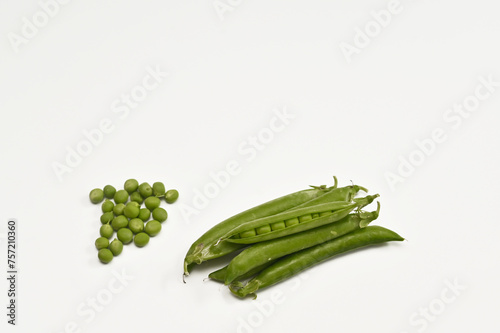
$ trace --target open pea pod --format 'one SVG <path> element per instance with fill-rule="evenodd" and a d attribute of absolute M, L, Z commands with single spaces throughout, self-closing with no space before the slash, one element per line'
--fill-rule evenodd
<path fill-rule="evenodd" d="M 337 180 L 334 176 L 335 183 L 333 187 L 319 186 L 314 186 L 310 189 L 295 192 L 278 198 L 252 208 L 231 217 L 221 222 L 213 227 L 205 233 L 192 244 L 185 257 L 184 264 L 184 274 L 188 276 L 194 264 L 200 264 L 204 261 L 220 257 L 238 250 L 246 246 L 245 244 L 238 244 L 225 241 L 221 241 L 221 237 L 243 223 L 271 215 L 272 215 L 301 206 L 326 201 L 350 201 L 358 191 L 362 190 L 367 191 L 363 187 L 355 185 L 337 188 Z"/>
<path fill-rule="evenodd" d="M 244 223 L 232 230 L 220 239 L 224 241 L 239 244 L 251 244 L 278 238 L 308 230 L 341 220 L 355 209 L 360 209 L 370 203 L 380 195 L 376 194 L 356 199 L 351 203 L 345 202 L 332 202 L 325 204 L 320 204 L 291 210 L 270 216 Z"/>

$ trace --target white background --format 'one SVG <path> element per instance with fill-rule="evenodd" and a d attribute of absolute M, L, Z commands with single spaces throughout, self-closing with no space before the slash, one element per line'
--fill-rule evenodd
<path fill-rule="evenodd" d="M 500 86 L 460 123 L 444 118 L 450 108 L 473 98 L 481 77 L 500 82 L 499 5 L 491 1 L 459 1 L 401 0 L 398 13 L 348 60 L 341 50 L 342 41 L 356 47 L 356 33 L 375 22 L 371 12 L 386 9 L 388 1 L 235 1 L 220 17 L 212 1 L 73 1 L 62 5 L 36 33 L 15 48 L 9 40 L 42 9 L 37 1 L 3 1 L 0 5 L 1 208 L 1 270 L 6 271 L 6 222 L 11 217 L 19 220 L 19 245 L 18 326 L 6 324 L 7 283 L 1 278 L 1 332 L 280 332 L 491 332 L 499 330 L 500 291 L 498 194 Z M 364 250 L 324 263 L 297 278 L 260 292 L 257 301 L 236 299 L 224 286 L 203 279 L 225 261 L 197 267 L 184 285 L 181 278 L 183 257 L 192 242 L 208 229 L 228 216 L 273 198 L 313 185 L 330 184 L 335 174 L 343 186 L 353 181 L 381 195 L 382 212 L 376 223 L 392 229 L 407 238 L 405 242 Z M 142 182 L 164 181 L 168 188 L 178 188 L 182 196 L 176 204 L 166 207 L 170 215 L 160 234 L 141 250 L 130 244 L 110 265 L 99 264 L 93 242 L 98 235 L 100 208 L 87 201 L 90 189 L 110 184 L 119 187 L 132 176 Z M 67 153 L 85 141 L 84 131 L 93 131 L 105 117 L 113 121 L 113 130 L 92 146 L 92 151 L 58 180 L 53 163 L 66 164 Z M 112 103 L 139 86 L 150 67 L 170 74 L 126 116 L 113 112 Z M 198 213 L 186 219 L 180 208 L 193 205 L 196 190 L 203 191 L 212 180 L 210 174 L 219 172 L 235 159 L 240 170 Z M 250 147 L 249 138 L 266 132 L 277 110 L 285 110 L 294 117 L 253 155 L 239 151 L 239 146 Z M 89 310 L 92 299 L 110 294 L 108 284 L 116 281 L 113 272 L 133 277 L 97 311 Z M 447 139 L 427 146 L 427 156 L 415 144 L 429 139 L 436 127 L 441 129 Z M 398 174 L 398 167 L 404 173 L 391 189 L 386 173 Z M 411 157 L 419 164 L 411 170 L 399 166 Z M 279 303 L 271 303 L 278 293 Z"/>

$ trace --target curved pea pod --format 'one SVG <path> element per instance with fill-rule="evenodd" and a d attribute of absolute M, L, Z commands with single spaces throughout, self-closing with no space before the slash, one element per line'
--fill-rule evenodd
<path fill-rule="evenodd" d="M 341 220 L 349 214 L 352 210 L 361 208 L 371 203 L 372 201 L 380 195 L 377 194 L 361 198 L 354 199 L 352 203 L 344 202 L 333 202 L 325 204 L 320 204 L 297 209 L 289 210 L 281 213 L 244 223 L 232 230 L 220 239 L 224 241 L 239 244 L 251 244 L 278 238 L 312 229 Z M 273 226 L 284 222 L 285 228 L 274 228 Z M 259 232 L 266 226 L 270 226 L 270 232 Z"/>
<path fill-rule="evenodd" d="M 319 186 L 309 189 L 296 192 L 283 196 L 247 210 L 231 217 L 221 222 L 213 227 L 205 233 L 192 244 L 185 257 L 184 262 L 184 275 L 188 275 L 195 263 L 200 264 L 204 261 L 220 257 L 238 250 L 244 247 L 245 245 L 221 241 L 221 237 L 242 223 L 278 213 L 288 210 L 320 196 L 329 193 L 338 189 L 335 184 L 333 187 Z"/>
<path fill-rule="evenodd" d="M 341 237 L 289 255 L 277 261 L 272 265 L 262 271 L 245 285 L 239 281 L 232 283 L 229 287 L 232 293 L 237 296 L 242 298 L 248 295 L 255 294 L 256 291 L 282 281 L 291 277 L 308 268 L 337 255 L 343 253 L 359 248 L 371 245 L 392 241 L 402 241 L 405 239 L 396 233 L 388 229 L 378 226 L 368 226 L 368 227 L 357 230 Z"/>
<path fill-rule="evenodd" d="M 276 260 L 272 260 L 253 268 L 242 275 L 238 277 L 240 281 L 245 280 L 259 273 L 259 272 L 273 264 Z M 209 278 L 216 281 L 224 283 L 225 282 L 227 273 L 228 265 L 227 265 L 222 268 L 209 274 Z"/>
<path fill-rule="evenodd" d="M 364 227 L 379 216 L 380 204 L 378 204 L 377 210 L 372 212 L 356 212 L 345 217 L 336 223 L 332 223 L 302 232 L 290 235 L 276 239 L 258 243 L 244 250 L 231 260 L 225 272 L 225 284 L 227 285 L 237 279 L 241 280 L 245 277 L 247 273 L 267 263 L 288 255 L 337 238 Z"/>

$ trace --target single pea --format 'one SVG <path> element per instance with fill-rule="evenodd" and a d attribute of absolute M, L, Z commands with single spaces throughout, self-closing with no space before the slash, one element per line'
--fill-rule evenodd
<path fill-rule="evenodd" d="M 142 232 L 135 235 L 134 240 L 135 245 L 139 247 L 143 247 L 147 245 L 148 243 L 150 238 L 149 235 L 143 232 Z"/>
<path fill-rule="evenodd" d="M 96 239 L 95 243 L 95 247 L 99 250 L 106 248 L 109 246 L 109 242 L 108 238 L 102 237 L 100 237 Z"/>
<path fill-rule="evenodd" d="M 178 198 L 179 196 L 179 192 L 175 189 L 171 189 L 166 192 L 165 197 L 166 202 L 170 204 L 174 203 Z"/>
<path fill-rule="evenodd" d="M 126 228 L 122 228 L 118 230 L 117 235 L 118 239 L 124 244 L 129 244 L 133 239 L 133 233 L 130 229 Z"/>
<path fill-rule="evenodd" d="M 113 211 L 114 215 L 118 216 L 119 215 L 123 215 L 124 210 L 125 206 L 125 204 L 121 203 L 114 205 Z"/>
<path fill-rule="evenodd" d="M 161 202 L 159 198 L 157 197 L 152 196 L 147 198 L 146 198 L 144 202 L 145 206 L 150 210 L 153 211 L 154 209 L 159 207 Z"/>
<path fill-rule="evenodd" d="M 141 219 L 137 218 L 134 218 L 129 221 L 129 225 L 128 228 L 135 234 L 136 234 L 143 231 L 144 229 L 144 223 Z"/>
<path fill-rule="evenodd" d="M 103 214 L 102 214 L 100 218 L 100 220 L 102 224 L 106 224 L 110 222 L 114 219 L 114 215 L 113 212 L 107 212 Z"/>
<path fill-rule="evenodd" d="M 151 215 L 151 211 L 147 208 L 141 208 L 139 212 L 138 218 L 139 218 L 144 222 L 145 222 L 149 219 Z"/>
<path fill-rule="evenodd" d="M 116 216 L 112 221 L 111 224 L 114 230 L 117 231 L 128 226 L 129 220 L 123 215 L 118 215 L 120 216 Z"/>
<path fill-rule="evenodd" d="M 106 238 L 108 239 L 113 236 L 114 231 L 111 225 L 107 224 L 105 224 L 100 227 L 100 231 L 99 231 L 101 236 Z"/>
<path fill-rule="evenodd" d="M 138 190 L 142 197 L 145 198 L 150 197 L 153 193 L 153 191 L 150 185 L 146 182 L 140 184 Z"/>
<path fill-rule="evenodd" d="M 145 231 L 149 236 L 153 237 L 157 235 L 161 230 L 162 226 L 161 227 L 161 223 L 156 220 L 152 220 L 148 222 L 145 227 Z"/>
<path fill-rule="evenodd" d="M 128 179 L 124 184 L 124 189 L 129 193 L 135 192 L 138 189 L 139 185 L 138 181 L 135 179 Z"/>
<path fill-rule="evenodd" d="M 307 222 L 313 219 L 311 214 L 307 214 L 309 215 L 304 215 L 299 217 L 299 222 L 302 223 Z"/>
<path fill-rule="evenodd" d="M 165 187 L 163 183 L 161 182 L 155 182 L 152 187 L 153 189 L 153 194 L 157 197 L 161 197 L 165 195 Z"/>
<path fill-rule="evenodd" d="M 102 203 L 102 204 L 101 208 L 103 213 L 110 212 L 112 212 L 114 207 L 114 203 L 111 201 L 107 199 Z"/>
<path fill-rule="evenodd" d="M 160 222 L 164 222 L 168 217 L 167 211 L 164 209 L 160 207 L 153 209 L 152 215 L 153 219 L 158 221 Z"/>
<path fill-rule="evenodd" d="M 124 209 L 124 215 L 128 218 L 134 218 L 138 216 L 139 214 L 140 208 L 136 205 L 139 205 L 135 202 L 131 202 L 127 203 Z"/>
<path fill-rule="evenodd" d="M 104 198 L 104 193 L 102 189 L 96 188 L 89 193 L 89 195 L 90 201 L 94 204 L 101 203 Z"/>
<path fill-rule="evenodd" d="M 107 185 L 103 188 L 104 196 L 109 199 L 113 199 L 116 192 L 116 189 L 111 185 Z"/>
<path fill-rule="evenodd" d="M 122 253 L 123 247 L 123 243 L 119 240 L 115 238 L 110 244 L 109 247 L 109 249 L 115 257 Z"/>
<path fill-rule="evenodd" d="M 112 261 L 113 257 L 113 253 L 108 249 L 100 249 L 98 253 L 98 257 L 101 262 L 105 264 L 107 264 Z"/>
<path fill-rule="evenodd" d="M 286 226 L 287 227 L 288 227 L 299 224 L 299 220 L 296 216 L 295 218 L 292 218 L 284 221 Z"/>
<path fill-rule="evenodd" d="M 124 190 L 119 190 L 115 193 L 114 198 L 114 200 L 116 204 L 122 203 L 126 203 L 128 199 L 128 192 Z"/>
<path fill-rule="evenodd" d="M 130 194 L 130 201 L 132 202 L 136 202 L 140 204 L 142 204 L 144 200 L 141 195 L 138 191 L 136 191 Z"/>

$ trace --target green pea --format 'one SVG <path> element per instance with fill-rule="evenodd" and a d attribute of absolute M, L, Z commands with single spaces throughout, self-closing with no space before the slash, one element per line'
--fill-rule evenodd
<path fill-rule="evenodd" d="M 89 194 L 90 201 L 94 204 L 101 203 L 104 197 L 104 191 L 98 188 L 94 188 Z"/>
<path fill-rule="evenodd" d="M 166 202 L 170 204 L 174 203 L 178 198 L 179 196 L 179 192 L 175 189 L 171 189 L 166 192 L 165 197 Z"/>
<path fill-rule="evenodd" d="M 134 218 L 138 216 L 139 214 L 140 208 L 139 208 L 137 203 L 135 202 L 131 202 L 127 203 L 124 209 L 124 215 L 128 218 Z"/>
<path fill-rule="evenodd" d="M 153 194 L 153 190 L 150 185 L 146 182 L 140 184 L 138 190 L 142 197 L 145 198 L 149 197 Z"/>
<path fill-rule="evenodd" d="M 157 197 L 152 196 L 145 199 L 144 203 L 147 208 L 152 211 L 160 206 L 160 199 Z"/>
<path fill-rule="evenodd" d="M 270 225 L 264 225 L 266 226 L 262 226 L 256 229 L 256 233 L 260 235 L 261 234 L 267 233 L 272 231 L 270 230 L 272 230 Z"/>
<path fill-rule="evenodd" d="M 96 239 L 95 243 L 95 247 L 99 250 L 106 248 L 109 246 L 109 242 L 108 238 L 102 237 L 100 237 Z"/>
<path fill-rule="evenodd" d="M 161 230 L 162 226 L 161 227 L 161 223 L 156 220 L 152 220 L 148 222 L 145 227 L 145 231 L 149 236 L 153 237 L 157 235 Z"/>
<path fill-rule="evenodd" d="M 141 195 L 138 191 L 136 191 L 130 194 L 130 201 L 140 203 L 138 204 L 142 204 L 144 200 L 143 199 Z"/>
<path fill-rule="evenodd" d="M 141 219 L 137 218 L 134 218 L 129 221 L 129 229 L 135 234 L 136 234 L 143 231 L 144 229 L 144 223 Z"/>
<path fill-rule="evenodd" d="M 111 185 L 106 185 L 103 189 L 104 196 L 108 199 L 113 199 L 116 192 L 116 189 Z"/>
<path fill-rule="evenodd" d="M 271 224 L 271 227 L 272 231 L 278 230 L 285 229 L 286 226 L 284 221 L 280 221 L 282 222 L 278 222 Z"/>
<path fill-rule="evenodd" d="M 135 235 L 134 240 L 135 245 L 139 247 L 143 247 L 148 244 L 150 238 L 149 235 L 143 232 L 142 232 Z"/>
<path fill-rule="evenodd" d="M 103 214 L 102 214 L 100 218 L 100 220 L 102 224 L 106 224 L 112 221 L 114 217 L 114 216 L 113 212 L 107 212 Z"/>
<path fill-rule="evenodd" d="M 287 227 L 288 227 L 299 224 L 299 220 L 296 216 L 295 218 L 291 218 L 287 220 L 284 221 L 286 226 Z"/>
<path fill-rule="evenodd" d="M 120 216 L 116 216 L 112 221 L 111 224 L 114 230 L 117 231 L 128 226 L 129 220 L 123 215 L 118 215 Z"/>
<path fill-rule="evenodd" d="M 300 223 L 306 222 L 309 221 L 313 219 L 311 215 L 312 214 L 307 214 L 309 215 L 305 215 L 301 216 L 298 218 Z"/>
<path fill-rule="evenodd" d="M 147 208 L 141 208 L 139 212 L 138 218 L 139 218 L 144 222 L 145 222 L 149 219 L 151 215 L 151 211 Z"/>
<path fill-rule="evenodd" d="M 118 216 L 119 215 L 123 215 L 125 206 L 125 204 L 121 203 L 114 205 L 113 211 L 114 215 Z"/>
<path fill-rule="evenodd" d="M 133 239 L 133 233 L 130 229 L 126 228 L 122 228 L 118 230 L 117 235 L 118 239 L 124 244 L 129 244 Z"/>
<path fill-rule="evenodd" d="M 161 182 L 155 182 L 152 187 L 153 189 L 153 194 L 157 197 L 161 197 L 165 195 L 165 187 L 163 183 Z"/>
<path fill-rule="evenodd" d="M 152 215 L 153 219 L 158 221 L 160 222 L 164 222 L 168 217 L 167 211 L 164 209 L 160 207 L 153 209 Z"/>
<path fill-rule="evenodd" d="M 105 224 L 100 227 L 100 235 L 108 239 L 113 236 L 114 231 L 111 225 L 107 224 Z"/>
<path fill-rule="evenodd" d="M 119 190 L 115 193 L 114 198 L 114 200 L 116 204 L 122 203 L 126 203 L 128 199 L 128 192 L 124 190 Z"/>
<path fill-rule="evenodd" d="M 246 238 L 256 236 L 256 230 L 254 229 L 250 229 L 252 230 L 248 230 L 240 233 L 240 237 L 242 238 Z"/>
<path fill-rule="evenodd" d="M 102 203 L 102 204 L 101 208 L 103 213 L 110 212 L 112 212 L 114 207 L 114 203 L 111 201 L 107 199 Z"/>
<path fill-rule="evenodd" d="M 113 253 L 108 249 L 101 249 L 100 251 L 99 249 L 98 256 L 99 260 L 103 263 L 106 264 L 112 261 L 113 257 Z"/>
<path fill-rule="evenodd" d="M 138 190 L 139 184 L 137 180 L 135 179 L 127 179 L 124 184 L 124 189 L 129 193 L 131 193 Z"/>
<path fill-rule="evenodd" d="M 109 246 L 109 250 L 111 251 L 114 256 L 118 256 L 122 252 L 123 248 L 123 243 L 119 240 L 115 238 L 110 244 Z"/>

